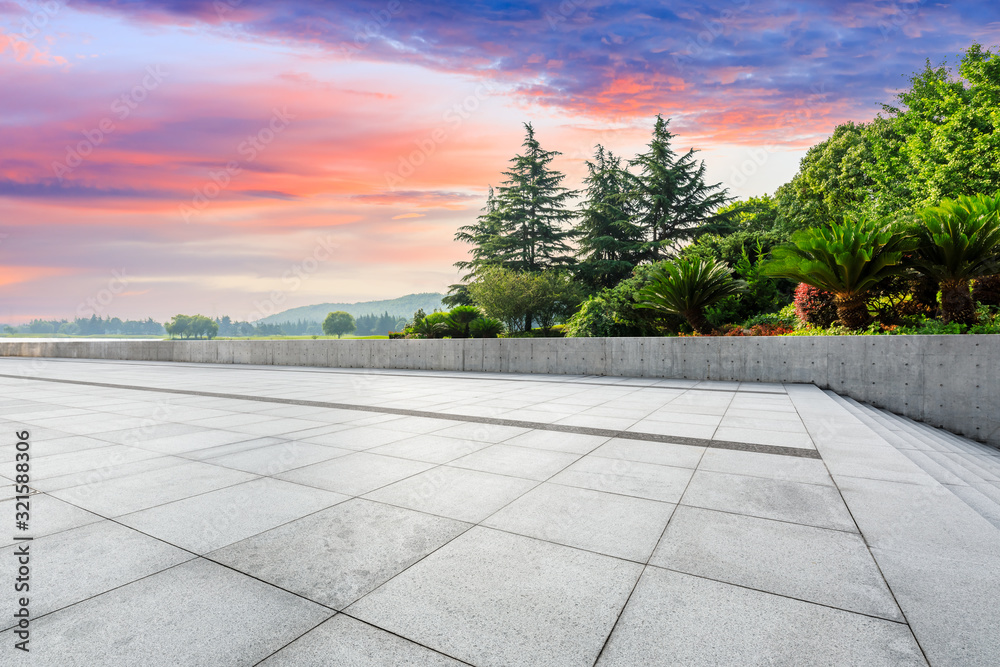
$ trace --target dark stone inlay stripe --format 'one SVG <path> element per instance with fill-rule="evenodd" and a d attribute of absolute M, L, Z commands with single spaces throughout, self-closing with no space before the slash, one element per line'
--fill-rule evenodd
<path fill-rule="evenodd" d="M 108 388 L 261 402 L 418 417 L 540 430 L 655 442 L 771 454 L 813 459 L 822 458 L 817 450 L 789 447 L 675 436 L 568 425 L 444 413 L 396 408 L 259 396 L 105 383 L 77 380 L 0 374 L 3 378 L 59 383 Z"/>

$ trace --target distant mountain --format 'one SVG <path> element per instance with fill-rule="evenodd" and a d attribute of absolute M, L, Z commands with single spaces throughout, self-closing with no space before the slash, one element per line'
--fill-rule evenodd
<path fill-rule="evenodd" d="M 302 320 L 310 322 L 322 322 L 331 311 L 344 311 L 356 317 L 373 314 L 380 315 L 386 312 L 393 316 L 410 318 L 415 311 L 422 308 L 426 313 L 431 313 L 436 309 L 447 310 L 440 300 L 446 295 L 437 293 L 412 294 L 389 300 L 348 303 L 327 303 L 294 308 L 263 318 L 259 322 L 270 324 Z"/>

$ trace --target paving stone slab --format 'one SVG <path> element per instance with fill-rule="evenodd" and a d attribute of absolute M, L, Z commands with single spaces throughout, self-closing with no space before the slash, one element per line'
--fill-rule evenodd
<path fill-rule="evenodd" d="M 613 438 L 605 444 L 593 451 L 594 456 L 679 467 L 693 468 L 697 467 L 706 448 L 694 446 Z"/>
<path fill-rule="evenodd" d="M 255 479 L 257 475 L 192 461 L 143 472 L 54 491 L 51 495 L 106 517 L 114 517 Z"/>
<path fill-rule="evenodd" d="M 483 525 L 527 536 L 643 563 L 647 561 L 675 507 L 671 504 L 638 498 L 548 483 L 543 483 L 484 521 Z"/>
<path fill-rule="evenodd" d="M 343 449 L 292 440 L 287 440 L 283 442 L 210 458 L 206 462 L 255 474 L 272 476 L 298 468 L 354 453 L 353 450 Z"/>
<path fill-rule="evenodd" d="M 561 452 L 501 444 L 496 444 L 450 462 L 449 466 L 465 468 L 541 481 L 549 478 L 579 459 L 579 455 Z"/>
<path fill-rule="evenodd" d="M 855 534 L 752 517 L 682 506 L 677 509 L 649 564 L 699 576 L 900 622 L 904 620 L 863 539 Z"/>
<path fill-rule="evenodd" d="M 461 521 L 478 523 L 537 485 L 536 481 L 520 478 L 446 466 L 439 466 L 367 494 L 365 498 Z"/>
<path fill-rule="evenodd" d="M 854 665 L 894 667 L 905 665 L 926 667 L 926 662 L 908 627 L 902 624 L 852 613 L 653 567 L 646 570 L 597 663 L 599 667 L 698 665 L 811 665 L 835 667 Z"/>
<path fill-rule="evenodd" d="M 685 505 L 846 531 L 858 532 L 854 522 L 836 488 L 821 485 L 697 470 L 680 503 Z"/>
<path fill-rule="evenodd" d="M 259 667 L 348 667 L 399 667 L 403 665 L 417 667 L 457 667 L 464 664 L 439 653 L 342 614 L 338 614 L 293 642 L 261 663 Z"/>
<path fill-rule="evenodd" d="M 146 667 L 175 667 L 179 665 L 210 665 L 220 667 L 242 667 L 258 662 L 329 617 L 333 612 L 316 604 L 203 559 L 195 559 L 33 621 L 30 665 L 61 667 L 92 667 L 96 665 L 142 665 Z M 5 650 L 15 642 L 11 629 L 0 635 Z"/>
<path fill-rule="evenodd" d="M 609 440 L 609 438 L 601 436 L 540 430 L 531 430 L 504 441 L 504 444 L 584 455 L 591 452 L 601 445 Z"/>
<path fill-rule="evenodd" d="M 196 553 L 203 554 L 271 529 L 288 522 L 347 500 L 349 496 L 274 479 L 262 478 L 122 516 L 117 520 L 152 536 Z"/>
<path fill-rule="evenodd" d="M 466 530 L 469 524 L 361 499 L 353 499 L 210 553 L 211 559 L 325 605 L 338 609 L 345 607 Z"/>
<path fill-rule="evenodd" d="M 818 460 L 764 453 L 707 448 L 698 466 L 699 470 L 769 478 L 773 479 L 834 486 L 823 460 Z"/>
<path fill-rule="evenodd" d="M 373 454 L 392 456 L 439 464 L 446 463 L 488 447 L 491 443 L 482 441 L 459 439 L 455 437 L 445 437 L 435 434 L 424 434 L 374 448 L 368 451 Z"/>
<path fill-rule="evenodd" d="M 350 455 L 337 457 L 331 460 L 296 469 L 276 476 L 282 479 L 353 496 L 363 495 L 373 490 L 419 473 L 431 468 L 433 464 L 387 456 L 382 456 L 366 452 L 357 452 Z"/>
<path fill-rule="evenodd" d="M 84 510 L 44 493 L 30 494 L 29 504 L 30 524 L 30 535 L 35 538 L 41 537 L 102 520 L 100 516 Z M 14 517 L 16 512 L 13 483 L 11 480 L 11 493 L 9 499 L 0 500 L 0 517 Z M 15 543 L 11 530 L 0 534 L 0 547 L 8 546 Z"/>
<path fill-rule="evenodd" d="M 642 565 L 477 526 L 351 606 L 348 613 L 389 631 L 468 662 L 485 667 L 516 665 L 533 666 L 592 665 L 642 569 Z"/>
<path fill-rule="evenodd" d="M 670 503 L 678 503 L 693 473 L 692 469 L 601 457 L 590 455 L 582 459 L 549 480 L 554 483 L 631 496 Z"/>
<path fill-rule="evenodd" d="M 30 610 L 35 617 L 61 609 L 193 558 L 192 554 L 108 520 L 104 520 L 36 539 L 28 543 L 30 572 Z M 14 581 L 18 564 L 18 551 L 23 548 L 23 542 L 0 550 L 0 570 L 8 581 Z M 0 629 L 13 627 L 16 596 L 12 594 L 0 599 Z"/>

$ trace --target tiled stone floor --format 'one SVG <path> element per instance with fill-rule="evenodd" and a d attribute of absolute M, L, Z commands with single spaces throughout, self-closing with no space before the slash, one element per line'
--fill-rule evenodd
<path fill-rule="evenodd" d="M 892 458 L 897 452 L 835 400 L 814 387 L 595 377 L 501 375 L 52 360 L 0 359 L 0 563 L 0 664 L 55 665 L 896 665 L 996 665 L 1000 532 L 925 474 Z M 14 433 L 31 433 L 31 653 L 13 651 Z M 851 457 L 866 447 L 863 467 Z"/>

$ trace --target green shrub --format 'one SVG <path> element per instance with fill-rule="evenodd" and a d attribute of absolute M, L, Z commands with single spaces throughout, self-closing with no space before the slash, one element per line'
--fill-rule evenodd
<path fill-rule="evenodd" d="M 794 309 L 790 314 L 785 308 L 782 311 L 770 313 L 763 313 L 752 317 L 746 320 L 741 326 L 745 329 L 750 329 L 755 326 L 761 325 L 775 327 L 784 327 L 795 328 L 799 323 L 799 319 L 795 316 Z"/>
<path fill-rule="evenodd" d="M 498 319 L 485 317 L 481 317 L 473 320 L 469 324 L 469 331 L 472 338 L 497 338 L 504 329 L 504 323 Z"/>
<path fill-rule="evenodd" d="M 455 307 L 446 314 L 445 321 L 448 325 L 453 337 L 466 338 L 470 337 L 469 323 L 483 316 L 481 312 L 476 306 L 467 305 L 461 305 Z"/>
<path fill-rule="evenodd" d="M 567 320 L 564 333 L 568 337 L 603 337 L 658 336 L 667 332 L 676 333 L 683 325 L 684 319 L 677 316 L 665 316 L 650 310 L 637 308 L 633 295 L 649 281 L 654 265 L 647 264 L 635 267 L 631 277 L 624 280 L 614 287 L 603 289 L 583 303 L 578 311 Z"/>
<path fill-rule="evenodd" d="M 683 257 L 673 261 L 669 261 L 656 265 L 651 275 L 652 281 L 635 294 L 637 308 L 647 308 L 663 314 L 682 315 L 698 333 L 705 335 L 710 334 L 713 328 L 705 317 L 705 309 L 727 297 L 738 294 L 744 290 L 745 282 L 733 280 L 726 266 L 712 259 Z"/>

